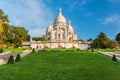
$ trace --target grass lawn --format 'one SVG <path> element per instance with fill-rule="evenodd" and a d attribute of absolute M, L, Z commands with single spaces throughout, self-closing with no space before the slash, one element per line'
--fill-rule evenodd
<path fill-rule="evenodd" d="M 115 50 L 113 49 L 99 49 L 99 51 L 106 52 L 115 52 Z"/>
<path fill-rule="evenodd" d="M 120 51 L 120 50 L 114 49 L 99 49 L 99 51 L 104 52 L 113 52 Z"/>
<path fill-rule="evenodd" d="M 22 51 L 30 49 L 31 48 L 7 48 L 3 49 L 3 52 L 9 52 L 7 51 L 14 52 L 22 52 Z"/>
<path fill-rule="evenodd" d="M 54 49 L 56 51 L 77 51 L 77 49 L 75 48 L 67 48 L 69 49 L 63 48 L 47 48 L 44 50 L 49 51 L 53 51 L 54 53 Z"/>
<path fill-rule="evenodd" d="M 94 52 L 79 52 L 75 51 L 77 52 L 40 52 L 32 53 L 22 59 L 22 61 L 14 64 L 8 64 L 1 66 L 0 67 L 0 80 L 120 80 L 120 63 L 118 62 L 114 62 L 109 58 L 107 57 Z"/>

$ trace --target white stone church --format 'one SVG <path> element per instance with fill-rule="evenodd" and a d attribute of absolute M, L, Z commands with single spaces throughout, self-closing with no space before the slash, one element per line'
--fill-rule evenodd
<path fill-rule="evenodd" d="M 77 35 L 74 34 L 74 31 L 72 26 L 71 25 L 70 20 L 68 24 L 67 24 L 66 20 L 62 14 L 62 12 L 61 7 L 58 14 L 59 15 L 55 18 L 54 23 L 52 27 L 50 22 L 46 31 L 46 37 L 48 40 L 57 41 L 73 41 L 77 40 Z"/>
<path fill-rule="evenodd" d="M 35 41 L 24 43 L 23 44 L 24 49 L 25 47 L 29 47 L 34 48 L 39 50 L 45 48 L 74 48 L 82 50 L 85 50 L 89 48 L 90 47 L 90 43 L 86 42 L 82 42 L 77 40 L 77 35 L 74 34 L 74 31 L 72 26 L 71 25 L 70 20 L 67 24 L 65 17 L 62 15 L 62 11 L 63 10 L 59 9 L 59 12 L 57 16 L 54 21 L 53 25 L 53 27 L 51 23 L 49 23 L 47 28 L 45 36 L 47 39 L 47 41 Z"/>

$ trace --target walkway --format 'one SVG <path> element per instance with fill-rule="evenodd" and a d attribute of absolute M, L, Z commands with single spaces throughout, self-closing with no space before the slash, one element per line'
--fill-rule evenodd
<path fill-rule="evenodd" d="M 20 54 L 21 57 L 23 57 L 32 52 L 30 51 L 32 50 L 26 50 L 21 53 L 15 53 L 9 52 L 1 53 L 0 56 L 0 65 L 6 64 L 11 54 L 12 55 L 13 55 L 15 60 L 15 57 L 16 59 L 17 54 Z"/>
<path fill-rule="evenodd" d="M 112 55 L 116 55 L 117 61 L 119 61 L 120 63 L 120 53 L 114 52 L 104 52 L 96 51 L 99 53 L 103 55 L 107 56 L 111 58 L 114 56 Z"/>

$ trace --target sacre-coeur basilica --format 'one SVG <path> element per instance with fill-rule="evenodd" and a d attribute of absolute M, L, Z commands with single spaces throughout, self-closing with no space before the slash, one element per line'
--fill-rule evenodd
<path fill-rule="evenodd" d="M 66 21 L 66 20 L 62 13 L 62 9 L 60 7 L 58 14 L 55 19 L 54 22 L 55 23 L 48 22 L 48 26 L 45 33 L 45 38 L 46 36 L 47 41 L 37 41 L 27 42 L 23 43 L 23 47 L 29 47 L 34 48 L 38 50 L 40 50 L 46 48 L 74 48 L 82 50 L 85 50 L 89 48 L 90 47 L 90 43 L 88 42 L 82 42 L 77 40 L 77 36 L 74 32 L 74 31 L 73 27 L 74 28 L 71 23 L 70 21 Z"/>

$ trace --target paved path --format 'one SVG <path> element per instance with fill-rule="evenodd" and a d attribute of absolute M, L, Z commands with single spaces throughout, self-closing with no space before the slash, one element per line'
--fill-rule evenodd
<path fill-rule="evenodd" d="M 10 52 L 2 53 L 0 55 L 0 65 L 6 64 L 11 54 L 12 55 L 13 55 L 15 60 L 16 57 L 18 55 L 16 54 L 20 54 L 21 57 L 23 57 L 32 52 L 30 51 L 32 50 L 27 50 L 25 51 L 21 52 L 23 53 L 14 53 Z"/>
<path fill-rule="evenodd" d="M 120 62 L 120 55 L 118 53 L 112 52 L 104 52 L 96 51 L 99 53 L 103 55 L 107 56 L 111 58 L 113 57 L 113 53 L 114 55 L 115 53 L 117 60 L 118 61 Z"/>

